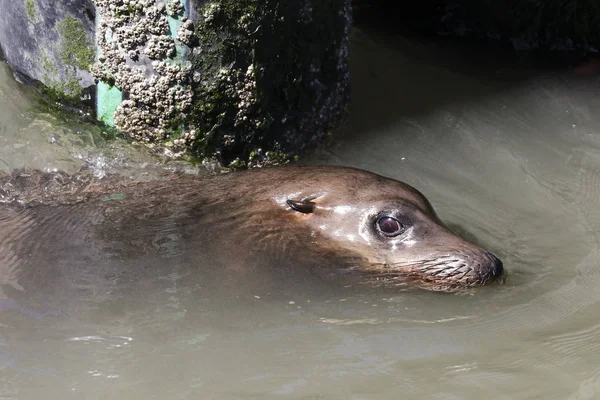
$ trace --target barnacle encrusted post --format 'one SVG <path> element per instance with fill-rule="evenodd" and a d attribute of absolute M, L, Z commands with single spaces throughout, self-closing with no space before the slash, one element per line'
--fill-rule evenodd
<path fill-rule="evenodd" d="M 218 158 L 225 166 L 238 167 L 285 163 L 324 136 L 341 121 L 348 99 L 348 41 L 350 25 L 350 0 L 304 0 L 292 3 L 275 0 L 235 0 L 191 1 L 191 14 L 180 0 L 94 0 L 99 14 L 97 38 L 99 57 L 92 71 L 99 83 L 99 115 L 136 140 L 168 144 L 176 153 L 190 150 L 201 158 Z M 119 97 L 119 103 L 113 113 L 114 119 L 106 118 L 106 109 L 100 107 Z"/>
<path fill-rule="evenodd" d="M 175 146 L 177 150 L 185 150 L 185 144 L 178 137 L 193 139 L 195 133 L 185 129 L 184 121 L 191 104 L 192 94 L 188 81 L 190 66 L 185 64 L 184 42 L 175 37 L 173 30 L 184 26 L 187 21 L 184 4 L 179 0 L 160 1 L 150 0 L 94 0 L 99 15 L 96 37 L 99 55 L 92 71 L 99 84 L 98 105 L 98 116 L 109 124 L 113 123 L 123 133 L 137 140 L 145 142 L 164 142 Z M 190 38 L 186 36 L 185 41 L 189 42 Z"/>
<path fill-rule="evenodd" d="M 277 0 L 215 0 L 211 1 L 191 0 L 197 7 L 195 21 L 198 44 L 192 52 L 194 96 L 190 119 L 199 133 L 194 149 L 201 154 L 216 154 L 224 164 L 234 167 L 250 167 L 286 162 L 317 142 L 339 124 L 345 113 L 349 98 L 348 44 L 351 21 L 351 0 L 303 0 L 292 2 Z"/>

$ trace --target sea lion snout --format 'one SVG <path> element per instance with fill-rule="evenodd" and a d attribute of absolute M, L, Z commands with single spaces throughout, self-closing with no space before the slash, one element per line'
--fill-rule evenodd
<path fill-rule="evenodd" d="M 503 262 L 497 257 L 492 253 L 488 251 L 484 251 L 485 256 L 490 260 L 490 264 L 488 268 L 491 274 L 494 278 L 498 278 L 502 276 L 503 276 L 504 273 Z"/>
<path fill-rule="evenodd" d="M 405 277 L 411 284 L 429 289 L 440 290 L 448 290 L 463 287 L 469 287 L 485 285 L 495 281 L 502 277 L 504 272 L 502 261 L 491 253 L 471 243 L 463 242 L 456 246 L 441 246 L 427 252 L 427 243 L 423 248 L 413 252 L 408 251 L 404 254 L 395 255 L 396 264 L 390 264 L 390 270 L 384 272 L 386 276 L 397 283 L 402 284 Z M 463 240 L 457 236 L 457 240 Z"/>
<path fill-rule="evenodd" d="M 421 281 L 426 288 L 445 290 L 458 287 L 468 287 L 485 285 L 496 281 L 504 275 L 504 267 L 502 261 L 492 253 L 476 244 L 466 240 L 440 223 L 437 217 L 429 218 L 425 213 L 413 222 L 414 233 L 413 237 L 416 243 L 411 246 L 402 248 L 389 256 L 392 265 L 396 266 L 395 270 L 400 275 L 409 275 L 412 283 Z"/>

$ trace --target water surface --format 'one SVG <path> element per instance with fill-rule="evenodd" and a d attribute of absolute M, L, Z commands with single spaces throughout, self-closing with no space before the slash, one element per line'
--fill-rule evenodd
<path fill-rule="evenodd" d="M 395 293 L 372 291 L 334 290 L 315 294 L 299 286 L 283 293 L 253 292 L 207 285 L 210 260 L 166 263 L 149 270 L 124 269 L 122 276 L 102 276 L 105 286 L 80 284 L 77 295 L 49 292 L 47 301 L 28 301 L 28 295 L 3 285 L 4 298 L 0 300 L 0 398 L 173 399 L 319 399 L 482 399 L 595 399 L 600 393 L 600 269 L 599 232 L 600 222 L 600 97 L 599 79 L 578 77 L 575 73 L 489 65 L 478 68 L 460 60 L 464 53 L 441 52 L 434 44 L 410 42 L 394 37 L 371 37 L 356 31 L 353 40 L 353 104 L 348 122 L 334 134 L 334 141 L 307 162 L 352 165 L 405 181 L 425 193 L 447 224 L 500 255 L 508 273 L 506 284 L 455 295 L 413 291 Z M 145 149 L 101 142 L 101 135 L 89 126 L 71 126 L 31 109 L 27 96 L 4 68 L 0 70 L 0 163 L 5 170 L 25 165 L 37 168 L 76 170 L 83 159 L 100 173 L 109 171 L 149 176 L 166 163 Z"/>

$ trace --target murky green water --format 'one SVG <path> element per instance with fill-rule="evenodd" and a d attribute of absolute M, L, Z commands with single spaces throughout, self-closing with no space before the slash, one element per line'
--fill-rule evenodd
<path fill-rule="evenodd" d="M 108 290 L 82 286 L 80 296 L 67 298 L 58 291 L 44 304 L 29 304 L 17 293 L 0 301 L 0 398 L 14 399 L 147 399 L 267 399 L 274 398 L 309 399 L 482 399 L 594 399 L 600 397 L 600 236 L 600 82 L 565 73 L 544 74 L 535 70 L 511 71 L 507 66 L 478 69 L 449 52 L 392 38 L 374 40 L 357 31 L 353 45 L 353 104 L 349 120 L 336 134 L 336 143 L 313 157 L 310 162 L 342 164 L 364 168 L 408 182 L 426 194 L 444 220 L 464 234 L 475 239 L 501 256 L 509 275 L 505 286 L 483 288 L 465 296 L 410 291 L 396 295 L 324 293 L 311 299 L 301 294 L 239 293 L 231 299 L 218 288 L 205 286 L 202 273 L 191 274 L 189 266 L 168 265 Z M 37 168 L 76 170 L 83 160 L 93 164 L 99 173 L 117 171 L 143 178 L 165 168 L 164 160 L 142 148 L 102 141 L 100 133 L 85 127 L 74 127 L 29 109 L 29 102 L 4 68 L 0 69 L 0 168 L 7 169 L 24 165 Z M 198 260 L 197 270 L 210 266 L 209 260 Z"/>

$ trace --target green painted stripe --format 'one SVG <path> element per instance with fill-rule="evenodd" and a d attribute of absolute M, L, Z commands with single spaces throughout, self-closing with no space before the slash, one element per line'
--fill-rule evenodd
<path fill-rule="evenodd" d="M 103 122 L 109 126 L 114 126 L 114 115 L 123 98 L 122 92 L 117 88 L 113 86 L 111 87 L 103 82 L 99 82 L 96 87 L 96 111 L 97 119 Z M 96 32 L 99 32 L 99 24 L 102 18 L 101 14 L 97 11 L 96 26 Z M 102 55 L 102 51 L 96 40 L 95 47 L 97 59 Z"/>
<path fill-rule="evenodd" d="M 97 98 L 96 105 L 97 119 L 105 123 L 110 126 L 114 126 L 114 115 L 123 98 L 122 92 L 115 87 L 108 86 L 107 84 L 100 82 L 97 86 L 96 92 Z M 176 56 L 171 60 L 167 59 L 166 61 L 182 66 L 185 61 L 185 47 L 176 41 Z M 181 17 L 174 18 L 167 15 L 167 18 L 171 33 L 171 37 L 176 39 L 178 30 L 182 24 Z M 184 8 L 184 16 L 189 16 L 189 11 L 184 0 L 180 0 Z M 96 25 L 96 31 L 98 31 L 100 21 L 102 17 L 100 12 L 97 12 Z M 96 42 L 95 46 L 96 50 L 96 57 L 99 57 L 102 53 L 101 49 Z M 158 2 L 169 3 L 169 0 L 158 0 Z"/>
<path fill-rule="evenodd" d="M 170 29 L 171 37 L 176 39 L 178 31 L 182 24 L 181 17 L 174 18 L 168 15 L 167 14 L 167 19 Z M 176 40 L 176 56 L 172 61 L 179 65 L 183 65 L 184 61 L 185 52 L 185 48 L 182 44 L 178 45 Z M 186 0 L 179 0 L 184 8 L 183 16 L 189 16 L 189 11 L 186 6 Z M 160 0 L 158 1 L 167 4 L 171 2 L 168 0 Z"/>
<path fill-rule="evenodd" d="M 97 93 L 97 103 L 96 105 L 97 119 L 110 126 L 114 126 L 114 116 L 115 112 L 122 100 L 122 92 L 114 86 L 110 86 L 102 82 L 99 82 L 96 89 Z"/>

